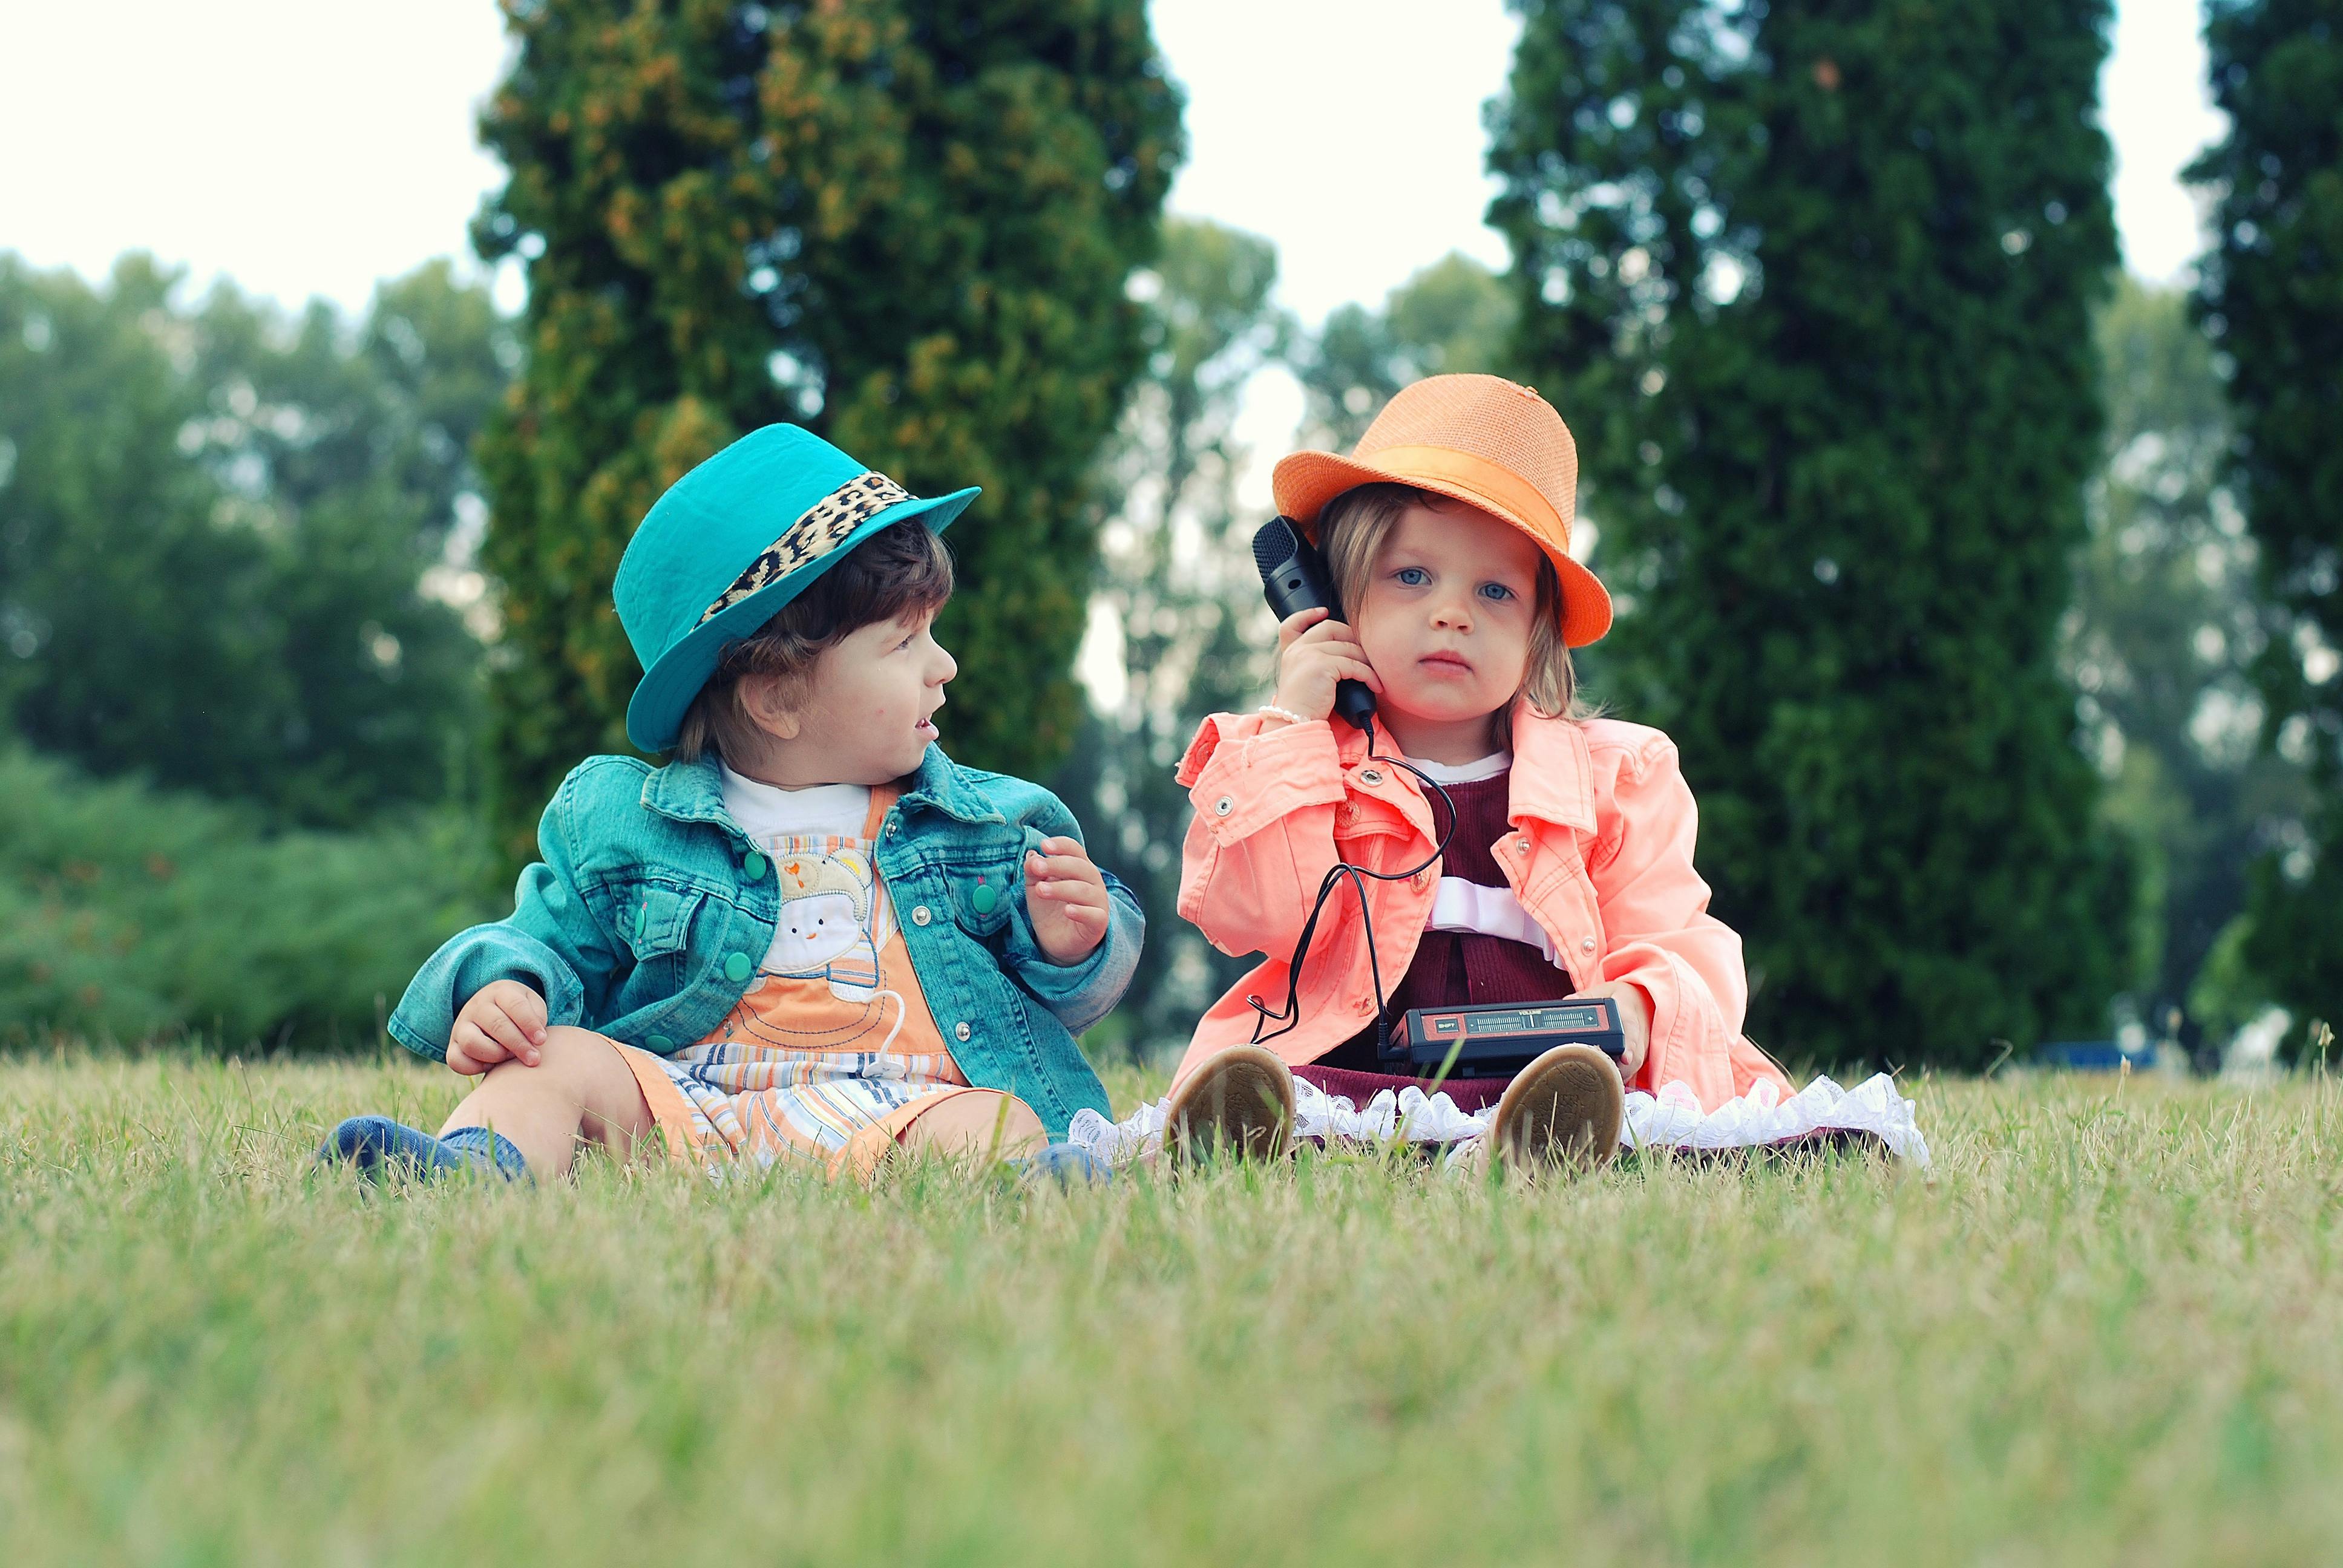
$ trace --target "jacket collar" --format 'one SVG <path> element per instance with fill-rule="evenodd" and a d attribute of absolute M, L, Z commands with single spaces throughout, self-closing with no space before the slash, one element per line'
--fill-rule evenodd
<path fill-rule="evenodd" d="M 900 809 L 930 809 L 965 823 L 998 824 L 1007 821 L 1003 814 L 978 787 L 970 773 L 950 759 L 938 744 L 930 744 L 917 770 L 902 781 L 903 792 L 898 804 Z"/>
<path fill-rule="evenodd" d="M 1509 783 L 1509 815 L 1514 821 L 1532 817 L 1589 835 L 1595 831 L 1593 767 L 1590 749 L 1582 726 L 1565 719 L 1539 717 L 1524 700 L 1516 707 L 1512 722 L 1514 759 Z"/>
<path fill-rule="evenodd" d="M 705 756 L 694 762 L 673 761 L 648 775 L 640 800 L 646 809 L 679 821 L 711 823 L 745 837 L 723 805 L 720 768 L 713 756 Z M 903 790 L 899 804 L 901 809 L 932 809 L 964 823 L 999 823 L 1006 819 L 977 788 L 966 770 L 951 760 L 938 745 L 930 744 L 917 770 L 902 781 Z"/>
<path fill-rule="evenodd" d="M 640 799 L 643 808 L 679 821 L 713 823 L 738 836 L 745 836 L 723 806 L 720 769 L 712 754 L 692 761 L 675 760 L 650 771 L 645 781 Z"/>

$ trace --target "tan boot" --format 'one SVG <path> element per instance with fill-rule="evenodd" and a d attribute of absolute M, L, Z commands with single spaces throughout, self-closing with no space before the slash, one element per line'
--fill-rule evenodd
<path fill-rule="evenodd" d="M 1548 1050 L 1525 1067 L 1506 1088 L 1493 1113 L 1490 1141 L 1498 1158 L 1509 1168 L 1534 1170 L 1559 1164 L 1583 1169 L 1601 1166 L 1616 1153 L 1624 1115 L 1624 1085 L 1618 1069 L 1606 1054 L 1588 1044 L 1566 1044 Z"/>
<path fill-rule="evenodd" d="M 1175 1087 L 1168 1101 L 1163 1149 L 1174 1167 L 1223 1150 L 1248 1158 L 1276 1159 L 1286 1152 L 1295 1115 L 1295 1096 L 1291 1072 L 1282 1059 L 1261 1046 L 1239 1045 L 1217 1052 Z"/>

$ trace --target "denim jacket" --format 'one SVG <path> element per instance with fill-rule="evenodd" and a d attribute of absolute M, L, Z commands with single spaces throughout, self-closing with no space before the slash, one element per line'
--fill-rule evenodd
<path fill-rule="evenodd" d="M 456 1014 L 472 995 L 496 980 L 517 980 L 544 995 L 551 1025 L 578 1025 L 662 1056 L 709 1036 L 752 985 L 779 920 L 779 879 L 725 809 L 714 759 L 655 768 L 633 758 L 589 758 L 565 779 L 539 825 L 540 859 L 520 874 L 513 915 L 456 935 L 417 974 L 387 1026 L 401 1044 L 431 1060 L 443 1060 Z M 970 1082 L 1021 1097 L 1057 1139 L 1078 1109 L 1108 1110 L 1107 1095 L 1073 1037 L 1111 1010 L 1130 982 L 1142 943 L 1144 918 L 1131 892 L 1110 874 L 1111 929 L 1090 956 L 1073 966 L 1058 966 L 1038 946 L 1022 896 L 974 898 L 978 888 L 1021 889 L 1024 853 L 1048 836 L 1081 837 L 1075 817 L 1050 792 L 1023 779 L 960 768 L 932 744 L 880 829 L 875 856 L 928 1006 Z"/>

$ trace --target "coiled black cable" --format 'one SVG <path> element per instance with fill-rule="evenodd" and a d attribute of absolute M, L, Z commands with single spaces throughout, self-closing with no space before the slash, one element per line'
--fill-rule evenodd
<path fill-rule="evenodd" d="M 1336 888 L 1349 881 L 1359 900 L 1376 1004 L 1376 1060 L 1381 1064 L 1389 1041 L 1388 1001 L 1380 975 L 1380 967 L 1363 878 L 1393 882 L 1412 879 L 1443 859 L 1457 825 L 1456 808 L 1443 784 L 1403 758 L 1383 755 L 1375 749 L 1375 727 L 1372 718 L 1366 727 L 1368 759 L 1406 769 L 1441 799 L 1447 819 L 1432 856 L 1403 870 L 1382 872 L 1342 860 L 1338 846 L 1335 865 L 1329 869 L 1298 940 L 1289 968 L 1288 995 L 1282 1009 L 1272 1013 L 1258 995 L 1248 995 L 1247 1001 L 1258 1014 L 1252 1042 L 1261 1045 L 1295 1029 L 1301 1020 L 1298 1000 L 1299 980 L 1321 915 Z M 1262 1032 L 1271 1021 L 1282 1021 L 1282 1027 Z"/>

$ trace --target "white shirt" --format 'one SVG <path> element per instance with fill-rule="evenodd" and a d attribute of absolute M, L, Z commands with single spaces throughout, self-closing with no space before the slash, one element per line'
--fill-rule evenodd
<path fill-rule="evenodd" d="M 789 789 L 754 780 L 721 766 L 721 793 L 726 810 L 751 839 L 764 844 L 780 836 L 826 835 L 861 839 L 870 811 L 871 790 L 867 787 L 838 783 Z"/>

